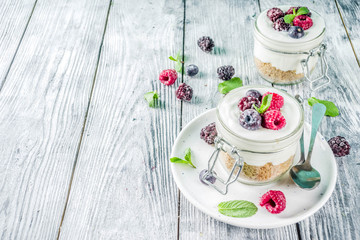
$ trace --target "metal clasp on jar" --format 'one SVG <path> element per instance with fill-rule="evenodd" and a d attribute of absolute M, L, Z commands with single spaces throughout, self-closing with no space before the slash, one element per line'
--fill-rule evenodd
<path fill-rule="evenodd" d="M 302 60 L 301 63 L 302 68 L 304 75 L 304 76 L 310 83 L 310 88 L 313 92 L 324 86 L 330 83 L 330 79 L 327 73 L 328 71 L 328 66 L 327 62 L 325 58 L 325 54 L 326 48 L 327 50 L 326 44 L 322 44 L 317 47 L 311 50 L 306 54 L 308 54 L 307 58 Z M 318 77 L 314 79 L 311 78 L 311 73 L 309 69 L 308 62 L 309 64 L 309 59 L 316 55 L 318 55 L 320 59 L 321 69 L 321 75 Z M 316 85 L 315 84 L 321 80 L 324 80 Z"/>
<path fill-rule="evenodd" d="M 222 194 L 226 195 L 228 191 L 228 186 L 232 183 L 236 181 L 241 171 L 244 164 L 243 158 L 240 155 L 240 150 L 223 139 L 219 137 L 215 137 L 215 149 L 210 158 L 208 162 L 208 169 L 207 173 L 202 176 L 202 180 L 210 186 L 212 187 Z M 224 180 L 215 174 L 214 169 L 216 162 L 219 158 L 220 151 L 230 154 L 234 158 L 235 162 L 231 171 L 227 179 Z M 206 179 L 211 176 L 214 177 L 218 180 L 212 183 Z"/>

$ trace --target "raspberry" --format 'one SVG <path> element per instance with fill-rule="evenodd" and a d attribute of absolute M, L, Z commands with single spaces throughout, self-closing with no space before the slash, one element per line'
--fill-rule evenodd
<path fill-rule="evenodd" d="M 286 199 L 284 193 L 280 191 L 270 190 L 261 197 L 260 201 L 260 205 L 261 207 L 265 206 L 265 207 L 270 213 L 274 214 L 278 214 L 282 212 L 286 207 Z"/>
<path fill-rule="evenodd" d="M 211 52 L 213 48 L 215 45 L 214 46 L 214 41 L 208 36 L 204 36 L 200 38 L 199 38 L 197 42 L 197 43 L 201 50 L 207 53 Z"/>
<path fill-rule="evenodd" d="M 340 136 L 336 136 L 336 137 L 331 138 L 328 142 L 333 152 L 336 157 L 340 157 L 344 156 L 349 155 L 350 151 L 350 145 L 346 140 L 345 138 Z"/>
<path fill-rule="evenodd" d="M 263 115 L 263 126 L 266 128 L 274 130 L 279 130 L 285 126 L 286 125 L 286 121 L 284 117 L 279 110 L 271 110 L 270 111 L 266 111 Z"/>
<path fill-rule="evenodd" d="M 238 106 L 241 111 L 245 111 L 247 109 L 254 109 L 253 104 L 255 104 L 255 106 L 259 108 L 261 104 L 259 100 L 260 99 L 258 99 L 254 97 L 248 96 L 250 97 L 244 97 L 239 101 Z"/>
<path fill-rule="evenodd" d="M 280 18 L 278 18 L 273 24 L 273 28 L 278 31 L 288 31 L 291 25 L 287 23 L 286 24 L 283 17 Z"/>
<path fill-rule="evenodd" d="M 274 22 L 278 19 L 282 17 L 284 17 L 284 13 L 281 9 L 277 8 L 272 8 L 267 11 L 267 15 L 269 19 L 273 22 Z"/>
<path fill-rule="evenodd" d="M 275 93 L 267 92 L 263 95 L 263 99 L 266 95 L 270 94 L 274 95 L 272 96 L 272 100 L 270 106 L 267 110 L 269 111 L 270 110 L 279 110 L 283 107 L 284 103 L 284 98 L 280 95 Z"/>
<path fill-rule="evenodd" d="M 311 26 L 312 28 L 313 23 L 312 19 L 309 17 L 305 15 L 299 15 L 301 16 L 296 16 L 293 21 L 293 25 L 295 26 L 299 26 L 300 27 L 304 29 L 302 30 L 306 30 L 310 28 Z"/>
<path fill-rule="evenodd" d="M 262 119 L 260 115 L 256 110 L 252 109 L 248 109 L 241 113 L 239 120 L 240 125 L 244 128 L 253 131 L 259 129 L 261 125 Z"/>
<path fill-rule="evenodd" d="M 200 136 L 200 138 L 204 140 L 206 143 L 210 144 L 214 144 L 215 137 L 217 136 L 217 132 L 215 122 L 211 123 L 205 127 L 201 129 Z"/>
<path fill-rule="evenodd" d="M 169 70 L 163 70 L 160 75 L 159 78 L 160 81 L 165 85 L 169 86 L 174 84 L 177 79 L 177 73 L 176 71 L 172 69 L 167 69 Z"/>
<path fill-rule="evenodd" d="M 219 79 L 226 80 L 230 80 L 235 73 L 235 69 L 232 66 L 228 65 L 226 66 L 222 66 L 217 69 L 217 71 Z"/>
<path fill-rule="evenodd" d="M 295 8 L 296 13 L 301 7 L 301 6 L 298 7 L 290 7 L 288 11 L 287 9 L 287 13 L 286 11 L 285 15 L 292 14 L 293 14 L 293 9 Z M 308 14 L 305 15 L 311 17 L 311 13 L 310 11 Z"/>
<path fill-rule="evenodd" d="M 260 92 L 256 90 L 252 89 L 250 91 L 249 89 L 246 93 L 246 96 L 249 96 L 254 97 L 260 100 L 260 101 L 262 100 L 262 96 Z"/>
<path fill-rule="evenodd" d="M 176 97 L 181 100 L 190 101 L 192 98 L 193 93 L 193 89 L 188 85 L 184 83 L 181 83 L 176 91 Z"/>

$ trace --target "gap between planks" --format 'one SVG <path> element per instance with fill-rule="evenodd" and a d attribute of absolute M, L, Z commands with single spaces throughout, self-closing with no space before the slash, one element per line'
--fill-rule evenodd
<path fill-rule="evenodd" d="M 18 51 L 21 44 L 24 36 L 26 32 L 31 19 L 38 1 L 39 0 L 35 0 L 34 4 L 31 11 L 30 15 L 26 24 L 23 32 L 20 39 L 15 51 L 15 52 L 9 66 L 7 71 L 4 77 L 2 84 L 0 84 L 0 92 L 5 84 L 7 77 L 13 64 L 13 63 Z"/>
<path fill-rule="evenodd" d="M 89 98 L 88 103 L 86 110 L 82 128 L 80 138 L 75 156 L 75 160 L 74 162 L 72 171 L 68 188 L 68 191 L 62 215 L 60 224 L 58 230 L 57 239 L 59 239 L 63 222 L 66 212 L 70 194 L 75 171 L 76 169 L 77 162 L 82 142 L 88 115 L 90 106 L 92 100 L 93 92 L 97 75 L 98 68 L 100 60 L 103 45 L 105 33 L 107 28 L 109 15 L 113 0 L 109 0 L 109 4 L 106 19 L 104 28 L 98 53 L 98 56 L 94 75 L 93 79 Z"/>

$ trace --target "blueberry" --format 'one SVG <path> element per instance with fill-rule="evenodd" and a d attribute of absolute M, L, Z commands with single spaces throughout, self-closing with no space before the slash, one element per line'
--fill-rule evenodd
<path fill-rule="evenodd" d="M 196 65 L 192 64 L 188 65 L 186 69 L 187 75 L 191 77 L 196 75 L 199 71 L 198 67 Z"/>
<path fill-rule="evenodd" d="M 202 180 L 203 176 L 206 174 L 207 174 L 208 170 L 206 169 L 204 169 L 200 172 L 199 177 L 200 180 L 203 184 L 208 185 L 207 183 Z M 215 183 L 216 179 L 213 175 L 208 175 L 205 179 L 213 184 Z"/>
<path fill-rule="evenodd" d="M 253 131 L 258 129 L 260 128 L 262 119 L 260 115 L 256 110 L 252 109 L 248 109 L 241 113 L 239 120 L 240 125 L 246 129 Z"/>
<path fill-rule="evenodd" d="M 304 36 L 304 31 L 302 27 L 296 26 L 291 26 L 289 31 L 288 34 L 291 37 L 296 39 L 300 38 Z"/>
<path fill-rule="evenodd" d="M 246 93 L 247 98 L 248 97 L 251 96 L 249 97 L 254 97 L 260 100 L 259 101 L 263 100 L 262 99 L 262 96 L 260 92 L 256 90 L 252 89 L 250 91 L 249 89 Z"/>

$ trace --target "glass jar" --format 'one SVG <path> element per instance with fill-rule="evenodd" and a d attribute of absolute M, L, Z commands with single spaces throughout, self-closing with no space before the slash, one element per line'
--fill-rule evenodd
<path fill-rule="evenodd" d="M 218 105 L 216 112 L 216 127 L 218 135 L 215 141 L 215 150 L 209 161 L 209 173 L 211 176 L 216 160 L 220 161 L 221 165 L 226 169 L 229 174 L 228 181 L 221 180 L 221 183 L 226 184 L 226 190 L 217 190 L 225 195 L 227 191 L 227 185 L 237 180 L 245 184 L 258 185 L 262 185 L 270 183 L 277 180 L 289 170 L 293 163 L 295 155 L 299 146 L 299 140 L 303 131 L 304 117 L 303 108 L 296 99 L 287 93 L 275 88 L 264 86 L 248 86 L 238 88 L 230 92 L 222 98 Z M 284 97 L 284 105 L 281 111 L 286 120 L 286 126 L 279 130 L 274 130 L 262 128 L 252 131 L 243 128 L 238 122 L 240 111 L 237 106 L 238 101 L 243 97 L 249 89 L 257 89 L 262 95 L 266 92 L 270 92 L 279 94 Z"/>
<path fill-rule="evenodd" d="M 319 80 L 320 78 L 314 79 L 310 78 L 311 73 L 315 68 L 320 56 L 322 60 L 322 64 L 326 65 L 322 68 L 321 77 L 326 80 L 322 85 L 329 82 L 326 72 L 327 68 L 326 62 L 324 58 L 326 47 L 323 43 L 325 32 L 325 23 L 323 18 L 316 12 L 310 9 L 313 22 L 313 26 L 305 31 L 305 35 L 301 38 L 295 39 L 291 37 L 284 31 L 280 32 L 273 29 L 273 23 L 267 18 L 267 9 L 257 17 L 254 26 L 254 57 L 255 65 L 260 75 L 266 80 L 272 83 L 285 85 L 302 82 L 306 78 L 311 82 Z M 285 12 L 292 6 L 279 6 Z M 316 88 L 311 85 L 310 88 Z"/>

